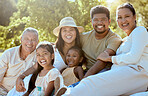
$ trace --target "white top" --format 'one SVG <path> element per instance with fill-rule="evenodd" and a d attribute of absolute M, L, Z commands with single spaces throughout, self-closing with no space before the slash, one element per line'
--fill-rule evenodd
<path fill-rule="evenodd" d="M 53 46 L 54 50 L 54 54 L 55 58 L 54 57 L 54 62 L 53 66 L 59 70 L 61 70 L 67 67 L 67 66 L 63 60 L 58 50 L 55 46 L 54 44 Z"/>
<path fill-rule="evenodd" d="M 133 30 L 129 36 L 125 38 L 123 43 L 121 44 L 116 53 L 117 54 L 116 56 L 112 56 L 113 67 L 118 66 L 133 65 L 140 65 L 142 67 L 148 72 L 148 33 L 145 27 L 141 26 L 137 27 Z"/>
<path fill-rule="evenodd" d="M 45 93 L 47 87 L 49 82 L 54 81 L 60 74 L 60 72 L 55 68 L 53 68 L 50 70 L 49 71 L 46 75 L 41 77 L 38 75 L 36 80 L 35 85 L 37 88 L 37 86 L 42 88 L 42 89 L 44 92 Z M 38 90 L 36 87 L 29 95 L 30 96 L 38 96 L 39 92 L 38 94 Z"/>
<path fill-rule="evenodd" d="M 0 58 L 0 83 L 2 83 L 2 84 L 6 89 L 11 90 L 15 84 L 16 82 L 17 77 L 29 68 L 35 64 L 36 60 L 36 51 L 35 51 L 28 55 L 26 59 L 24 60 L 23 61 L 20 57 L 20 48 L 22 47 L 18 46 L 16 47 L 11 48 L 7 50 L 6 50 Z"/>

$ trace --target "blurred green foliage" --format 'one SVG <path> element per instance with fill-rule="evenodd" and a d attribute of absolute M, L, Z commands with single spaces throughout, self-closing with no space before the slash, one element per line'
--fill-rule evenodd
<path fill-rule="evenodd" d="M 117 6 L 123 3 L 127 2 L 131 2 L 135 8 L 136 9 L 137 17 L 137 21 L 138 25 L 141 25 L 147 27 L 148 23 L 148 0 L 115 0 L 111 3 L 107 3 L 106 0 L 76 0 L 73 2 L 69 0 L 1 0 L 0 2 L 0 6 L 4 6 L 0 8 L 0 10 L 4 10 L 0 12 L 3 16 L 0 17 L 0 49 L 6 50 L 7 49 L 11 47 L 16 46 L 20 44 L 20 37 L 24 29 L 28 27 L 32 27 L 36 28 L 39 32 L 39 36 L 40 41 L 42 41 L 46 40 L 51 42 L 55 41 L 57 37 L 54 36 L 52 32 L 53 29 L 58 26 L 61 19 L 67 16 L 70 16 L 74 18 L 77 24 L 77 25 L 82 26 L 84 27 L 86 32 L 87 31 L 92 30 L 91 21 L 89 12 L 92 7 L 100 4 L 106 6 L 110 9 L 111 13 L 111 23 L 110 28 L 115 32 L 121 36 L 122 38 L 126 36 L 125 35 L 117 26 L 116 21 L 116 10 Z M 7 7 L 3 7 L 6 6 L 7 4 Z"/>

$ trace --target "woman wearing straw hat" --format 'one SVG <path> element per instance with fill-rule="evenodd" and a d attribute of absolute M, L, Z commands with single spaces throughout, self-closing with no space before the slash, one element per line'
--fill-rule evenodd
<path fill-rule="evenodd" d="M 55 58 L 53 66 L 58 69 L 61 70 L 67 67 L 67 65 L 65 63 L 65 57 L 68 50 L 70 48 L 73 46 L 77 46 L 80 47 L 80 38 L 79 33 L 83 31 L 85 29 L 81 26 L 77 26 L 73 18 L 71 17 L 67 17 L 63 18 L 60 22 L 60 25 L 53 30 L 53 32 L 58 38 L 56 42 L 56 46 L 53 45 L 55 50 L 54 49 L 55 53 L 54 51 Z M 35 69 L 33 65 L 31 68 L 30 68 L 21 75 L 19 77 L 17 80 L 16 86 L 16 90 L 20 92 L 24 92 L 24 86 L 23 86 L 24 84 L 23 79 L 30 74 L 32 74 Z"/>
<path fill-rule="evenodd" d="M 56 42 L 56 47 L 60 53 L 60 54 L 62 57 L 65 62 L 65 57 L 68 50 L 70 48 L 73 46 L 76 46 L 81 47 L 80 44 L 80 37 L 79 33 L 83 31 L 85 29 L 81 26 L 77 26 L 72 17 L 67 17 L 63 18 L 60 22 L 60 25 L 53 30 L 54 36 L 55 34 L 58 38 Z"/>
<path fill-rule="evenodd" d="M 58 37 L 55 45 L 53 45 L 55 50 L 55 61 L 53 66 L 61 71 L 63 69 L 67 67 L 67 65 L 65 63 L 65 57 L 68 50 L 70 48 L 73 46 L 77 46 L 81 48 L 80 43 L 80 37 L 79 33 L 83 31 L 85 29 L 81 26 L 77 26 L 73 18 L 71 17 L 66 17 L 64 18 L 60 21 L 60 22 L 59 26 L 54 29 L 53 31 L 54 35 Z"/>
<path fill-rule="evenodd" d="M 81 80 L 81 81 L 78 85 L 73 88 L 68 88 L 67 90 L 63 96 L 122 96 L 130 96 L 128 95 L 135 96 L 148 96 L 147 92 L 143 92 L 147 90 L 148 84 L 148 37 L 148 33 L 145 27 L 136 25 L 136 13 L 134 7 L 129 3 L 124 3 L 118 7 L 116 13 L 118 26 L 127 34 L 127 38 L 124 38 L 123 42 L 118 49 L 115 56 L 110 56 L 106 51 L 105 54 L 101 54 L 104 56 L 99 56 L 98 59 L 103 61 L 106 62 L 112 62 L 113 64 L 112 69 L 103 73 L 90 76 Z M 61 87 L 61 91 L 58 92 L 60 93 L 63 89 L 67 87 L 63 86 L 65 87 Z M 138 93 L 133 95 L 130 95 L 137 92 L 141 92 L 143 93 Z M 59 85 L 63 85 L 61 81 L 63 80 L 59 80 L 61 84 Z M 57 96 L 62 96 L 60 94 L 59 93 Z"/>

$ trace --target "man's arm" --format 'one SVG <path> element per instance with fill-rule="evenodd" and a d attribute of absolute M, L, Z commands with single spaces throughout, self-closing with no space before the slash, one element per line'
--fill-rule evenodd
<path fill-rule="evenodd" d="M 84 78 L 89 76 L 92 75 L 93 75 L 99 72 L 106 67 L 107 63 L 108 62 L 104 62 L 100 60 L 97 60 L 97 61 L 87 72 L 84 77 Z M 115 55 L 115 51 L 111 49 L 109 49 L 107 48 L 104 52 L 100 53 L 99 57 L 100 56 L 104 56 L 102 55 L 105 54 L 106 51 L 110 56 Z"/>
<path fill-rule="evenodd" d="M 2 85 L 2 83 L 1 83 L 7 70 L 8 66 L 8 60 L 9 62 L 8 56 L 8 52 L 5 51 L 0 58 L 0 85 Z"/>
<path fill-rule="evenodd" d="M 0 89 L 1 87 L 4 91 L 8 92 L 8 90 L 2 85 L 2 81 L 7 71 L 9 58 L 11 56 L 7 55 L 9 54 L 9 51 L 5 51 L 0 58 Z"/>
<path fill-rule="evenodd" d="M 36 70 L 38 65 L 36 64 L 38 63 L 35 64 L 24 72 L 19 76 L 20 78 L 22 74 L 23 76 L 22 77 L 24 77 L 25 75 L 25 77 L 31 74 Z M 25 78 L 21 78 L 23 79 Z"/>
<path fill-rule="evenodd" d="M 16 90 L 19 92 L 23 92 L 27 89 L 25 89 L 23 79 L 30 74 L 32 74 L 37 68 L 37 63 L 28 69 L 22 74 L 17 78 L 16 83 Z"/>
<path fill-rule="evenodd" d="M 104 69 L 107 64 L 104 62 L 100 60 L 96 60 L 98 61 L 88 70 L 84 76 L 84 78 L 89 76 L 92 75 L 96 74 L 97 73 L 103 69 Z"/>

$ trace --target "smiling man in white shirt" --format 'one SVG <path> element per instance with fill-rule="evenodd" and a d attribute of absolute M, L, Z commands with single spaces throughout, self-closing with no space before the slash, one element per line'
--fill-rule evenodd
<path fill-rule="evenodd" d="M 35 64 L 36 60 L 36 54 L 35 50 L 37 45 L 39 41 L 38 36 L 38 31 L 35 29 L 30 27 L 25 29 L 21 37 L 21 45 L 16 47 L 11 48 L 5 51 L 0 58 L 0 95 L 6 95 L 8 91 L 12 89 L 15 84 L 17 77 L 33 65 Z"/>

